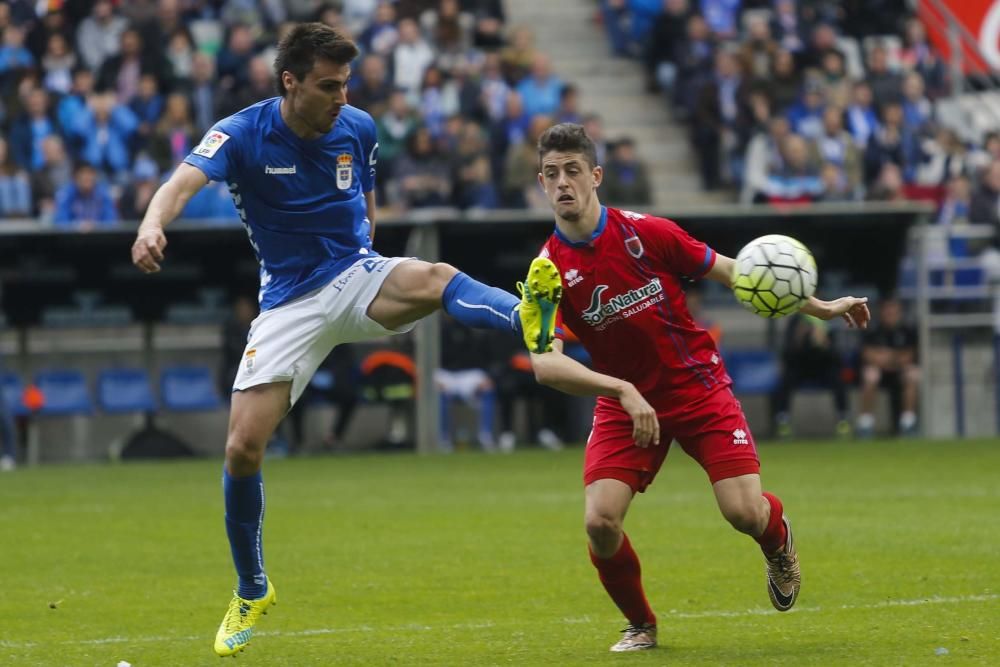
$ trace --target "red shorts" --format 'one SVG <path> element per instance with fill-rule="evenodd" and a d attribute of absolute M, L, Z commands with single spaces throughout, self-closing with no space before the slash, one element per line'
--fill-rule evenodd
<path fill-rule="evenodd" d="M 599 479 L 612 478 L 626 483 L 636 492 L 642 492 L 652 482 L 666 457 L 672 440 L 676 440 L 684 450 L 704 468 L 711 482 L 747 474 L 759 474 L 760 465 L 754 441 L 739 402 L 728 387 L 687 403 L 695 407 L 688 411 L 678 411 L 675 404 L 669 412 L 660 410 L 660 444 L 643 448 L 636 446 L 632 437 L 633 425 L 629 415 L 616 404 L 599 403 L 595 411 L 594 425 L 586 446 L 584 468 L 584 484 L 589 484 Z"/>

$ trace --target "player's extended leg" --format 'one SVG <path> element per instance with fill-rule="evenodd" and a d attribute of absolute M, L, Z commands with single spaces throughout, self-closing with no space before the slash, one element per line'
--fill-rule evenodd
<path fill-rule="evenodd" d="M 760 476 L 756 474 L 747 474 L 716 481 L 712 486 L 721 512 L 734 528 L 754 538 L 759 544 L 767 562 L 768 593 L 774 607 L 780 611 L 787 611 L 794 605 L 800 588 L 801 575 L 789 522 L 784 516 L 781 501 L 771 493 L 762 493 Z"/>
<path fill-rule="evenodd" d="M 267 442 L 289 408 L 291 382 L 276 382 L 252 387 L 233 393 L 225 455 L 223 482 L 226 514 L 225 521 L 233 559 L 239 578 L 239 584 L 216 636 L 214 648 L 219 656 L 229 656 L 243 650 L 249 642 L 257 619 L 276 601 L 274 588 L 264 571 L 262 540 L 262 528 L 264 512 L 264 494 L 261 467 Z"/>
<path fill-rule="evenodd" d="M 586 486 L 585 525 L 589 543 L 590 558 L 606 591 L 629 622 L 622 639 L 612 646 L 610 650 L 616 652 L 650 649 L 656 647 L 656 618 L 648 603 L 642 587 L 640 562 L 623 530 L 623 522 L 634 493 L 630 486 L 616 479 L 599 479 Z"/>

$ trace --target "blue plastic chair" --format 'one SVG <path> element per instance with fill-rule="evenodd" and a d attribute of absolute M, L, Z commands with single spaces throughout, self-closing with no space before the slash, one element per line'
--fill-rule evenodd
<path fill-rule="evenodd" d="M 44 396 L 44 402 L 37 414 L 48 416 L 92 415 L 93 411 L 93 405 L 86 380 L 83 374 L 79 371 L 71 369 L 58 369 L 38 372 L 35 377 L 35 383 Z"/>
<path fill-rule="evenodd" d="M 762 349 L 753 349 L 749 350 L 730 350 L 724 354 L 724 358 L 727 370 L 733 381 L 734 393 L 747 395 L 754 394 L 769 394 L 776 388 L 780 379 L 780 363 L 775 354 L 768 350 Z"/>
<path fill-rule="evenodd" d="M 156 412 L 157 406 L 153 394 L 149 377 L 145 370 L 133 368 L 104 369 L 98 376 L 97 389 L 97 396 L 98 404 L 103 412 L 110 414 L 143 413 Z"/>
<path fill-rule="evenodd" d="M 211 370 L 205 367 L 195 366 L 177 366 L 164 369 L 161 375 L 161 401 L 168 410 L 181 412 L 214 410 L 222 406 L 222 401 L 219 395 Z"/>
<path fill-rule="evenodd" d="M 24 386 L 19 376 L 11 372 L 0 372 L 0 400 L 3 400 L 11 414 L 15 416 L 23 416 L 28 414 L 29 412 L 22 399 L 24 390 Z"/>

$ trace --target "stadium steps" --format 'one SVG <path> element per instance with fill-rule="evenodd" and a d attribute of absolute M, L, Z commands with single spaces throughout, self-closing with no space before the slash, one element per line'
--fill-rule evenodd
<path fill-rule="evenodd" d="M 731 196 L 725 193 L 707 193 L 701 188 L 695 156 L 688 142 L 684 128 L 672 122 L 669 110 L 660 95 L 644 93 L 644 76 L 640 62 L 610 56 L 609 43 L 602 27 L 593 21 L 595 4 L 592 0 L 506 0 L 509 25 L 530 25 L 535 32 L 535 41 L 552 59 L 555 72 L 564 79 L 577 85 L 580 91 L 581 109 L 586 113 L 595 112 L 602 117 L 607 138 L 612 139 L 628 135 L 635 140 L 639 154 L 649 167 L 654 189 L 654 210 L 667 213 L 675 208 L 731 201 Z"/>

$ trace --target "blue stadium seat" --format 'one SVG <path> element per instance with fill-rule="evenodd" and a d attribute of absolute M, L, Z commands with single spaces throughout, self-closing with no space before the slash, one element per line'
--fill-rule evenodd
<path fill-rule="evenodd" d="M 19 376 L 11 372 L 2 372 L 0 375 L 0 400 L 4 401 L 11 414 L 18 416 L 23 416 L 28 414 L 29 412 L 22 399 L 24 388 L 23 384 Z"/>
<path fill-rule="evenodd" d="M 86 379 L 80 371 L 69 369 L 57 369 L 38 372 L 35 377 L 35 383 L 44 397 L 44 402 L 38 413 L 39 415 L 52 416 L 91 415 L 93 411 L 93 406 Z"/>
<path fill-rule="evenodd" d="M 212 372 L 207 367 L 195 366 L 177 366 L 164 369 L 161 375 L 161 400 L 165 408 L 174 411 L 205 411 L 219 408 L 222 404 Z"/>
<path fill-rule="evenodd" d="M 733 381 L 734 393 L 747 395 L 752 394 L 769 394 L 776 388 L 780 378 L 780 362 L 775 354 L 769 350 L 763 349 L 746 349 L 742 350 L 729 350 L 723 355 L 728 372 Z"/>
<path fill-rule="evenodd" d="M 153 394 L 148 374 L 145 370 L 134 368 L 116 368 L 102 370 L 98 377 L 97 388 L 97 400 L 102 411 L 109 414 L 143 413 L 156 412 L 157 406 Z"/>

